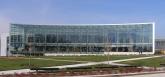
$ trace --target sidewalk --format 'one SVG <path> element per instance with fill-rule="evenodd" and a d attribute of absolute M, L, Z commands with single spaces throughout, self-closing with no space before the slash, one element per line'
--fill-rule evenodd
<path fill-rule="evenodd" d="M 97 62 L 93 62 L 85 63 L 77 64 L 69 65 L 59 66 L 45 67 L 46 68 L 63 68 L 74 67 L 87 66 L 100 64 L 104 64 L 117 65 L 123 65 L 124 67 L 124 64 L 119 64 L 115 62 L 129 61 L 136 60 L 146 59 L 160 57 L 164 57 L 162 56 L 151 56 L 149 57 L 145 57 L 135 58 L 129 59 L 117 60 L 109 61 Z"/>
<path fill-rule="evenodd" d="M 96 75 L 88 75 L 74 76 L 60 76 L 63 77 L 164 77 L 165 75 L 165 71 L 156 71 L 152 72 L 142 72 L 132 73 L 128 73 L 114 74 L 110 74 Z"/>
<path fill-rule="evenodd" d="M 4 71 L 0 71 L 0 75 L 13 74 L 17 73 L 18 74 L 23 73 L 36 72 L 29 69 L 21 69 L 19 70 L 12 70 Z"/>

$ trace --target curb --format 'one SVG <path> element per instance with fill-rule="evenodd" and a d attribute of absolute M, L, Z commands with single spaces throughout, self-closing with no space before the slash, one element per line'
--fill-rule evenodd
<path fill-rule="evenodd" d="M 165 71 L 155 71 L 151 72 L 143 72 L 133 73 L 129 73 L 115 74 L 111 74 L 97 75 L 87 75 L 73 76 L 59 76 L 62 77 L 103 77 L 116 76 L 128 76 L 139 75 L 152 74 L 165 73 Z"/>

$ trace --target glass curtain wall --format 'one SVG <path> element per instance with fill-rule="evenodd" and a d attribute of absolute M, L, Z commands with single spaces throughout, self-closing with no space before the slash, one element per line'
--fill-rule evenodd
<path fill-rule="evenodd" d="M 133 24 L 113 25 L 104 24 L 102 25 L 52 25 L 37 25 L 17 24 L 11 24 L 10 31 L 10 50 L 13 54 L 24 53 L 29 53 L 29 51 L 33 51 L 33 53 L 73 53 L 78 54 L 76 53 L 89 54 L 97 53 L 110 52 L 137 52 L 141 51 L 146 52 L 152 52 L 153 36 L 153 24 Z"/>

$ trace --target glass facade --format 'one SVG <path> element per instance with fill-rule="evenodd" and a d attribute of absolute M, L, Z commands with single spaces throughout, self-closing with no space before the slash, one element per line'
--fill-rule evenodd
<path fill-rule="evenodd" d="M 155 42 L 155 51 L 156 49 L 159 53 L 159 51 L 164 51 L 165 49 L 165 39 L 156 39 Z"/>
<path fill-rule="evenodd" d="M 140 52 L 138 51 L 147 52 L 152 52 L 153 50 L 153 24 L 151 23 L 147 23 L 143 24 L 92 24 L 68 25 L 39 25 L 19 24 L 11 24 L 10 29 L 10 50 L 13 54 L 22 53 L 27 53 L 30 51 L 34 53 L 85 53 L 90 54 L 94 53 L 115 52 Z"/>

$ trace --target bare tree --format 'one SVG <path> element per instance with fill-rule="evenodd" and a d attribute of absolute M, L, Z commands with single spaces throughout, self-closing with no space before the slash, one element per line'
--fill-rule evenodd
<path fill-rule="evenodd" d="M 111 39 L 107 39 L 109 38 L 107 37 L 104 43 L 104 51 L 107 52 L 107 56 L 108 62 L 110 59 L 110 53 L 112 48 L 111 45 L 112 47 L 111 43 Z M 109 61 L 108 63 L 109 65 Z"/>

